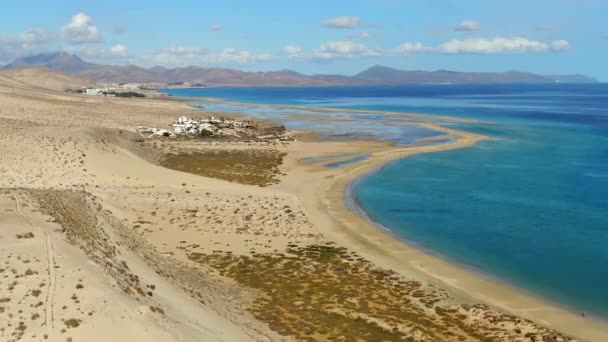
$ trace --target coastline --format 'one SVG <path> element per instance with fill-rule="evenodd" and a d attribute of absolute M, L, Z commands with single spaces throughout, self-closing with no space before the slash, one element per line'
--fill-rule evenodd
<path fill-rule="evenodd" d="M 202 102 L 220 103 L 239 106 L 256 108 L 271 107 L 281 109 L 335 113 L 375 114 L 381 114 L 404 117 L 414 119 L 422 119 L 425 121 L 430 121 L 430 119 L 466 123 L 478 122 L 478 120 L 458 117 L 451 117 L 446 115 L 424 114 L 404 112 L 355 109 L 336 108 L 296 105 L 274 104 L 266 104 L 250 102 L 243 102 L 211 97 L 190 97 L 178 95 L 172 95 L 156 90 L 160 94 L 159 98 L 189 103 Z M 192 104 L 190 104 L 193 108 L 200 109 L 205 109 L 204 106 L 202 108 Z"/>
<path fill-rule="evenodd" d="M 325 185 L 325 195 L 319 199 L 323 204 L 323 208 L 334 221 L 333 230 L 324 233 L 332 234 L 333 238 L 381 266 L 392 269 L 400 273 L 417 277 L 421 276 L 430 282 L 448 289 L 451 293 L 464 300 L 482 302 L 503 311 L 529 319 L 550 328 L 591 341 L 601 340 L 608 336 L 608 323 L 596 318 L 584 317 L 563 306 L 527 292 L 526 290 L 512 285 L 428 251 L 412 242 L 399 238 L 389 229 L 380 225 L 369 218 L 363 209 L 358 206 L 354 198 L 348 199 L 349 188 L 361 178 L 374 172 L 393 161 L 417 154 L 438 152 L 468 147 L 488 137 L 453 130 L 431 125 L 435 129 L 441 129 L 460 136 L 454 143 L 430 146 L 412 150 L 407 148 L 386 151 L 337 176 Z M 358 207 L 350 208 L 349 203 Z"/>
<path fill-rule="evenodd" d="M 68 336 L 88 340 L 103 340 L 124 329 L 137 334 L 115 337 L 121 340 L 143 339 L 165 341 L 188 340 L 285 340 L 286 336 L 309 340 L 323 330 L 329 339 L 396 340 L 423 335 L 426 340 L 520 340 L 526 337 L 571 342 L 561 325 L 540 321 L 532 322 L 489 307 L 493 298 L 480 296 L 474 287 L 463 286 L 458 272 L 448 280 L 450 267 L 461 271 L 462 266 L 438 262 L 414 246 L 403 252 L 404 244 L 354 213 L 346 204 L 345 191 L 351 182 L 392 160 L 409 155 L 470 146 L 484 137 L 435 125 L 433 120 L 408 119 L 394 124 L 421 125 L 444 132 L 443 138 L 405 146 L 374 140 L 316 140 L 305 131 L 296 141 L 198 141 L 144 138 L 134 132 L 137 126 L 164 127 L 178 116 L 197 113 L 181 101 L 140 100 L 101 98 L 28 90 L 25 94 L 3 93 L 0 88 L 1 149 L 4 160 L 0 217 L 15 221 L 13 230 L 1 237 L 18 255 L 8 265 L 16 269 L 20 293 L 32 293 L 43 280 L 49 287 L 42 292 L 52 295 L 46 275 L 56 273 L 60 297 L 37 311 L 52 320 L 50 325 L 34 325 L 26 331 L 28 337 L 48 333 L 52 341 L 68 338 L 60 328 L 72 321 L 81 325 Z M 189 154 L 193 162 L 214 160 L 222 175 L 162 166 L 157 159 L 163 153 Z M 19 294 L 9 294 L 6 311 L 12 319 L 1 324 L 13 328 L 37 300 L 21 301 Z M 78 303 L 74 303 L 74 267 L 99 277 L 85 284 L 87 291 L 78 292 Z M 586 323 L 587 334 L 571 333 L 593 341 L 604 332 Z M 243 180 L 259 180 L 259 175 L 272 178 L 272 185 L 255 186 Z M 53 256 L 47 263 L 45 246 L 53 246 Z M 318 115 L 317 119 L 331 125 L 331 116 Z M 32 252 L 42 263 L 21 263 L 31 258 Z M 52 308 L 70 304 L 64 315 Z M 470 271 L 473 285 L 483 277 Z M 52 326 L 53 311 L 59 320 Z M 119 330 L 99 328 L 116 325 Z M 117 326 L 114 318 L 123 317 Z M 36 210 L 46 213 L 38 218 Z M 370 159 L 356 159 L 363 154 Z"/>
<path fill-rule="evenodd" d="M 350 189 L 358 180 L 380 169 L 390 162 L 418 154 L 439 152 L 469 147 L 490 137 L 448 128 L 432 122 L 434 120 L 448 120 L 454 122 L 475 122 L 476 120 L 439 115 L 316 107 L 310 106 L 264 104 L 232 101 L 216 98 L 184 98 L 186 102 L 206 101 L 250 107 L 268 107 L 297 110 L 310 110 L 318 112 L 340 112 L 386 114 L 418 119 L 424 118 L 427 122 L 409 122 L 404 124 L 420 126 L 444 133 L 451 139 L 445 143 L 418 146 L 414 145 L 399 147 L 389 143 L 374 142 L 385 146 L 371 153 L 368 159 L 333 171 L 331 176 L 314 177 L 314 185 L 303 191 L 288 189 L 299 198 L 317 226 L 327 228 L 321 230 L 324 235 L 370 260 L 379 267 L 390 269 L 404 275 L 423 280 L 446 290 L 458 300 L 468 302 L 482 302 L 502 311 L 528 319 L 549 328 L 590 341 L 604 340 L 608 335 L 608 322 L 594 317 L 584 317 L 569 308 L 467 266 L 452 261 L 444 256 L 428 251 L 412 242 L 399 238 L 389 228 L 384 227 L 370 219 L 354 198 L 347 198 Z M 316 143 L 324 144 L 323 140 Z"/>

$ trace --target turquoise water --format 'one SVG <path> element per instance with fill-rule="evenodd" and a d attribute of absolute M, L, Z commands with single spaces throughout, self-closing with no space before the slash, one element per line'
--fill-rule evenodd
<path fill-rule="evenodd" d="M 312 157 L 305 157 L 301 159 L 310 164 L 321 161 L 324 161 L 330 159 L 334 159 L 345 158 L 347 159 L 326 163 L 322 165 L 329 168 L 338 168 L 342 166 L 347 165 L 353 164 L 369 159 L 371 155 L 367 154 L 349 153 L 347 154 L 335 155 L 331 155 Z"/>
<path fill-rule="evenodd" d="M 172 92 L 177 95 L 218 97 L 248 102 L 440 114 L 478 119 L 477 123 L 443 122 L 454 128 L 485 134 L 493 138 L 469 148 L 414 156 L 393 162 L 357 182 L 353 190 L 356 201 L 371 219 L 390 229 L 397 235 L 429 250 L 582 312 L 608 318 L 608 85 L 552 85 L 436 85 L 392 87 L 290 88 L 227 88 L 184 90 Z M 256 108 L 256 114 L 302 128 L 310 128 L 337 136 L 370 136 L 369 127 L 375 128 L 372 136 L 403 143 L 434 136 L 431 132 L 399 127 L 390 116 L 378 114 L 363 115 L 349 114 L 337 118 L 330 130 L 319 123 L 299 119 L 296 112 L 269 108 Z M 243 107 L 234 110 L 249 111 Z"/>
<path fill-rule="evenodd" d="M 225 112 L 256 117 L 271 121 L 284 123 L 292 130 L 310 130 L 316 132 L 329 139 L 337 138 L 341 139 L 354 137 L 363 138 L 375 138 L 404 144 L 411 143 L 420 139 L 440 136 L 445 134 L 424 127 L 401 124 L 409 120 L 400 120 L 398 126 L 394 121 L 393 116 L 385 114 L 364 114 L 352 112 L 336 112 L 330 113 L 320 112 L 304 109 L 300 110 L 279 108 L 270 106 L 245 107 L 241 105 L 207 102 L 195 102 L 198 106 L 203 106 L 205 110 L 213 112 Z"/>
<path fill-rule="evenodd" d="M 346 160 L 333 162 L 325 164 L 324 166 L 330 168 L 337 168 L 346 165 L 354 164 L 359 162 L 362 161 L 369 159 L 370 155 L 369 154 L 365 154 L 360 156 L 349 159 Z"/>

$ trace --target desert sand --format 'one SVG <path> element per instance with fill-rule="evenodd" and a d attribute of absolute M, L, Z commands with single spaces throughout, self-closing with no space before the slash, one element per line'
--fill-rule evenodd
<path fill-rule="evenodd" d="M 539 341 L 604 340 L 608 333 L 606 325 L 572 313 L 407 245 L 369 223 L 345 204 L 345 192 L 351 182 L 388 161 L 409 155 L 470 146 L 485 137 L 449 129 L 426 121 L 414 114 L 403 124 L 417 124 L 444 131 L 452 140 L 446 144 L 397 147 L 377 141 L 328 141 L 266 142 L 148 139 L 134 132 L 138 126 L 167 127 L 179 115 L 194 115 L 194 109 L 176 101 L 95 97 L 58 92 L 65 80 L 42 82 L 35 72 L 37 85 L 52 84 L 50 88 L 35 86 L 25 76 L 18 79 L 0 74 L 0 277 L 0 340 L 13 341 L 275 341 L 294 340 Z M 370 158 L 334 168 L 324 166 L 329 162 L 344 161 L 362 154 Z"/>

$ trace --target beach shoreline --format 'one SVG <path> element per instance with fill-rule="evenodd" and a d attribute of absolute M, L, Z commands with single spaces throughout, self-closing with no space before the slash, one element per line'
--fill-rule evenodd
<path fill-rule="evenodd" d="M 195 109 L 206 109 L 192 103 L 205 102 L 218 103 L 255 108 L 269 107 L 281 109 L 305 111 L 309 111 L 333 113 L 375 114 L 381 114 L 408 117 L 414 119 L 422 119 L 426 121 L 430 119 L 443 120 L 454 122 L 468 123 L 477 122 L 477 120 L 473 119 L 457 117 L 452 117 L 445 115 L 425 114 L 404 112 L 392 111 L 381 111 L 375 110 L 353 109 L 322 107 L 297 105 L 275 104 L 267 104 L 251 102 L 246 102 L 210 97 L 190 97 L 178 95 L 171 95 L 156 89 L 159 95 L 158 98 L 187 103 Z"/>
<path fill-rule="evenodd" d="M 440 152 L 470 147 L 481 141 L 491 139 L 491 137 L 449 128 L 433 122 L 412 122 L 405 124 L 421 126 L 444 134 L 452 139 L 446 143 L 418 146 L 398 146 L 388 143 L 378 151 L 371 153 L 371 158 L 343 168 L 331 177 L 316 181 L 315 191 L 299 192 L 305 207 L 311 213 L 311 217 L 327 217 L 318 221 L 320 227 L 329 227 L 323 233 L 348 248 L 367 258 L 380 267 L 390 269 L 404 275 L 424 280 L 448 290 L 457 299 L 472 302 L 482 302 L 502 311 L 526 318 L 550 328 L 591 341 L 601 340 L 608 336 L 608 321 L 576 313 L 574 308 L 567 307 L 498 278 L 469 266 L 455 262 L 444 256 L 430 251 L 410 241 L 399 237 L 388 228 L 374 222 L 356 202 L 351 190 L 354 184 L 366 176 L 376 172 L 391 162 L 419 154 Z M 454 122 L 474 122 L 476 120 L 439 115 L 367 110 L 356 110 L 307 106 L 266 104 L 232 101 L 219 98 L 205 98 L 198 99 L 184 98 L 186 102 L 205 101 L 251 107 L 269 107 L 296 110 L 310 110 L 320 112 L 340 112 L 384 114 L 406 116 L 413 119 L 423 119 L 448 120 Z M 322 145 L 324 140 L 316 140 Z"/>
<path fill-rule="evenodd" d="M 443 256 L 429 251 L 414 243 L 399 237 L 388 228 L 373 221 L 357 203 L 356 198 L 345 198 L 353 195 L 351 189 L 361 178 L 376 172 L 387 164 L 397 160 L 418 154 L 439 152 L 468 147 L 488 137 L 465 134 L 455 143 L 429 147 L 418 151 L 397 150 L 374 158 L 343 174 L 327 185 L 325 199 L 325 209 L 336 221 L 334 236 L 347 246 L 368 258 L 378 265 L 417 277 L 421 275 L 429 281 L 436 283 L 462 299 L 485 303 L 500 310 L 523 317 L 568 334 L 593 341 L 608 337 L 608 322 L 594 317 L 583 317 L 572 309 L 546 299 L 468 266 L 454 262 Z M 453 135 L 455 130 L 450 130 Z"/>
<path fill-rule="evenodd" d="M 60 318 L 55 326 L 32 323 L 25 333 L 31 340 L 47 332 L 52 341 L 66 339 L 60 327 L 77 322 L 80 326 L 68 336 L 88 340 L 105 340 L 115 332 L 98 327 L 112 325 L 115 317 L 123 317 L 122 324 L 133 326 L 139 337 L 119 336 L 118 340 L 143 339 L 165 341 L 188 340 L 285 340 L 286 336 L 303 339 L 396 340 L 413 337 L 419 340 L 535 340 L 578 341 L 561 333 L 599 341 L 606 330 L 579 317 L 578 326 L 543 303 L 539 313 L 552 313 L 533 322 L 508 313 L 517 311 L 539 318 L 535 307 L 528 314 L 515 305 L 513 291 L 500 291 L 502 302 L 487 294 L 480 276 L 406 245 L 347 208 L 345 190 L 355 180 L 393 160 L 415 154 L 467 147 L 487 137 L 440 126 L 423 115 L 394 114 L 402 116 L 393 124 L 416 125 L 443 132 L 440 140 L 431 138 L 407 146 L 375 140 L 316 139 L 309 132 L 299 134 L 296 141 L 267 140 L 183 139 L 138 135 L 137 127 L 169 127 L 178 116 L 222 115 L 215 111 L 198 112 L 186 103 L 192 99 L 172 100 L 103 98 L 41 90 L 0 78 L 0 151 L 3 159 L 0 204 L 0 219 L 13 228 L 1 237 L 15 256 L 9 262 L 18 291 L 1 300 L 9 321 L 2 321 L 3 335 L 19 325 L 20 311 Z M 20 299 L 28 293 L 52 295 L 53 285 L 35 292 L 49 272 L 59 272 L 58 286 L 64 288 L 54 304 L 36 307 L 36 294 L 23 303 Z M 78 285 L 70 282 L 73 261 L 88 274 L 99 275 L 77 298 L 71 292 Z M 168 154 L 189 159 L 189 164 L 167 162 Z M 58 258 L 47 258 L 45 249 L 31 246 L 53 246 Z M 332 124 L 331 116 L 318 115 L 317 119 Z M 110 306 L 104 301 L 108 293 L 114 293 Z M 70 304 L 70 312 L 53 310 Z M 30 263 L 33 251 L 41 263 Z"/>

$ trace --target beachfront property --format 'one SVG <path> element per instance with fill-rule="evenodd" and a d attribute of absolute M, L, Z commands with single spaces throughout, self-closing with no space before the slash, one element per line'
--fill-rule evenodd
<path fill-rule="evenodd" d="M 142 85 L 134 83 L 128 83 L 126 84 L 122 84 L 121 87 L 122 89 L 129 90 L 138 90 L 142 88 Z"/>
<path fill-rule="evenodd" d="M 73 90 L 67 89 L 66 92 L 81 93 L 86 95 L 95 96 L 120 97 L 145 97 L 145 94 L 138 92 L 133 91 L 143 88 L 138 84 L 126 84 L 122 85 L 114 84 L 105 84 L 100 87 L 84 87 L 77 90 Z"/>
<path fill-rule="evenodd" d="M 102 96 L 106 95 L 109 91 L 110 89 L 107 87 L 103 87 L 105 88 L 85 88 L 84 90 L 84 94 L 88 95 L 97 96 Z"/>
<path fill-rule="evenodd" d="M 172 126 L 173 130 L 158 128 L 150 128 L 139 126 L 137 130 L 141 133 L 149 134 L 149 137 L 159 136 L 172 137 L 180 135 L 224 135 L 239 136 L 240 134 L 234 129 L 246 129 L 254 127 L 248 122 L 222 118 L 216 118 L 211 116 L 206 119 L 198 118 L 192 118 L 185 116 L 181 116 L 176 119 Z"/>
<path fill-rule="evenodd" d="M 214 133 L 220 132 L 222 128 L 234 129 L 235 128 L 248 128 L 252 126 L 247 122 L 234 120 L 223 118 L 219 119 L 212 116 L 206 119 L 193 119 L 186 116 L 180 116 L 173 125 L 175 134 L 204 134 L 205 132 Z"/>
<path fill-rule="evenodd" d="M 215 127 L 216 119 L 211 117 L 207 120 L 198 120 L 190 118 L 185 116 L 180 116 L 173 125 L 175 134 L 201 134 L 204 132 L 213 132 Z"/>

